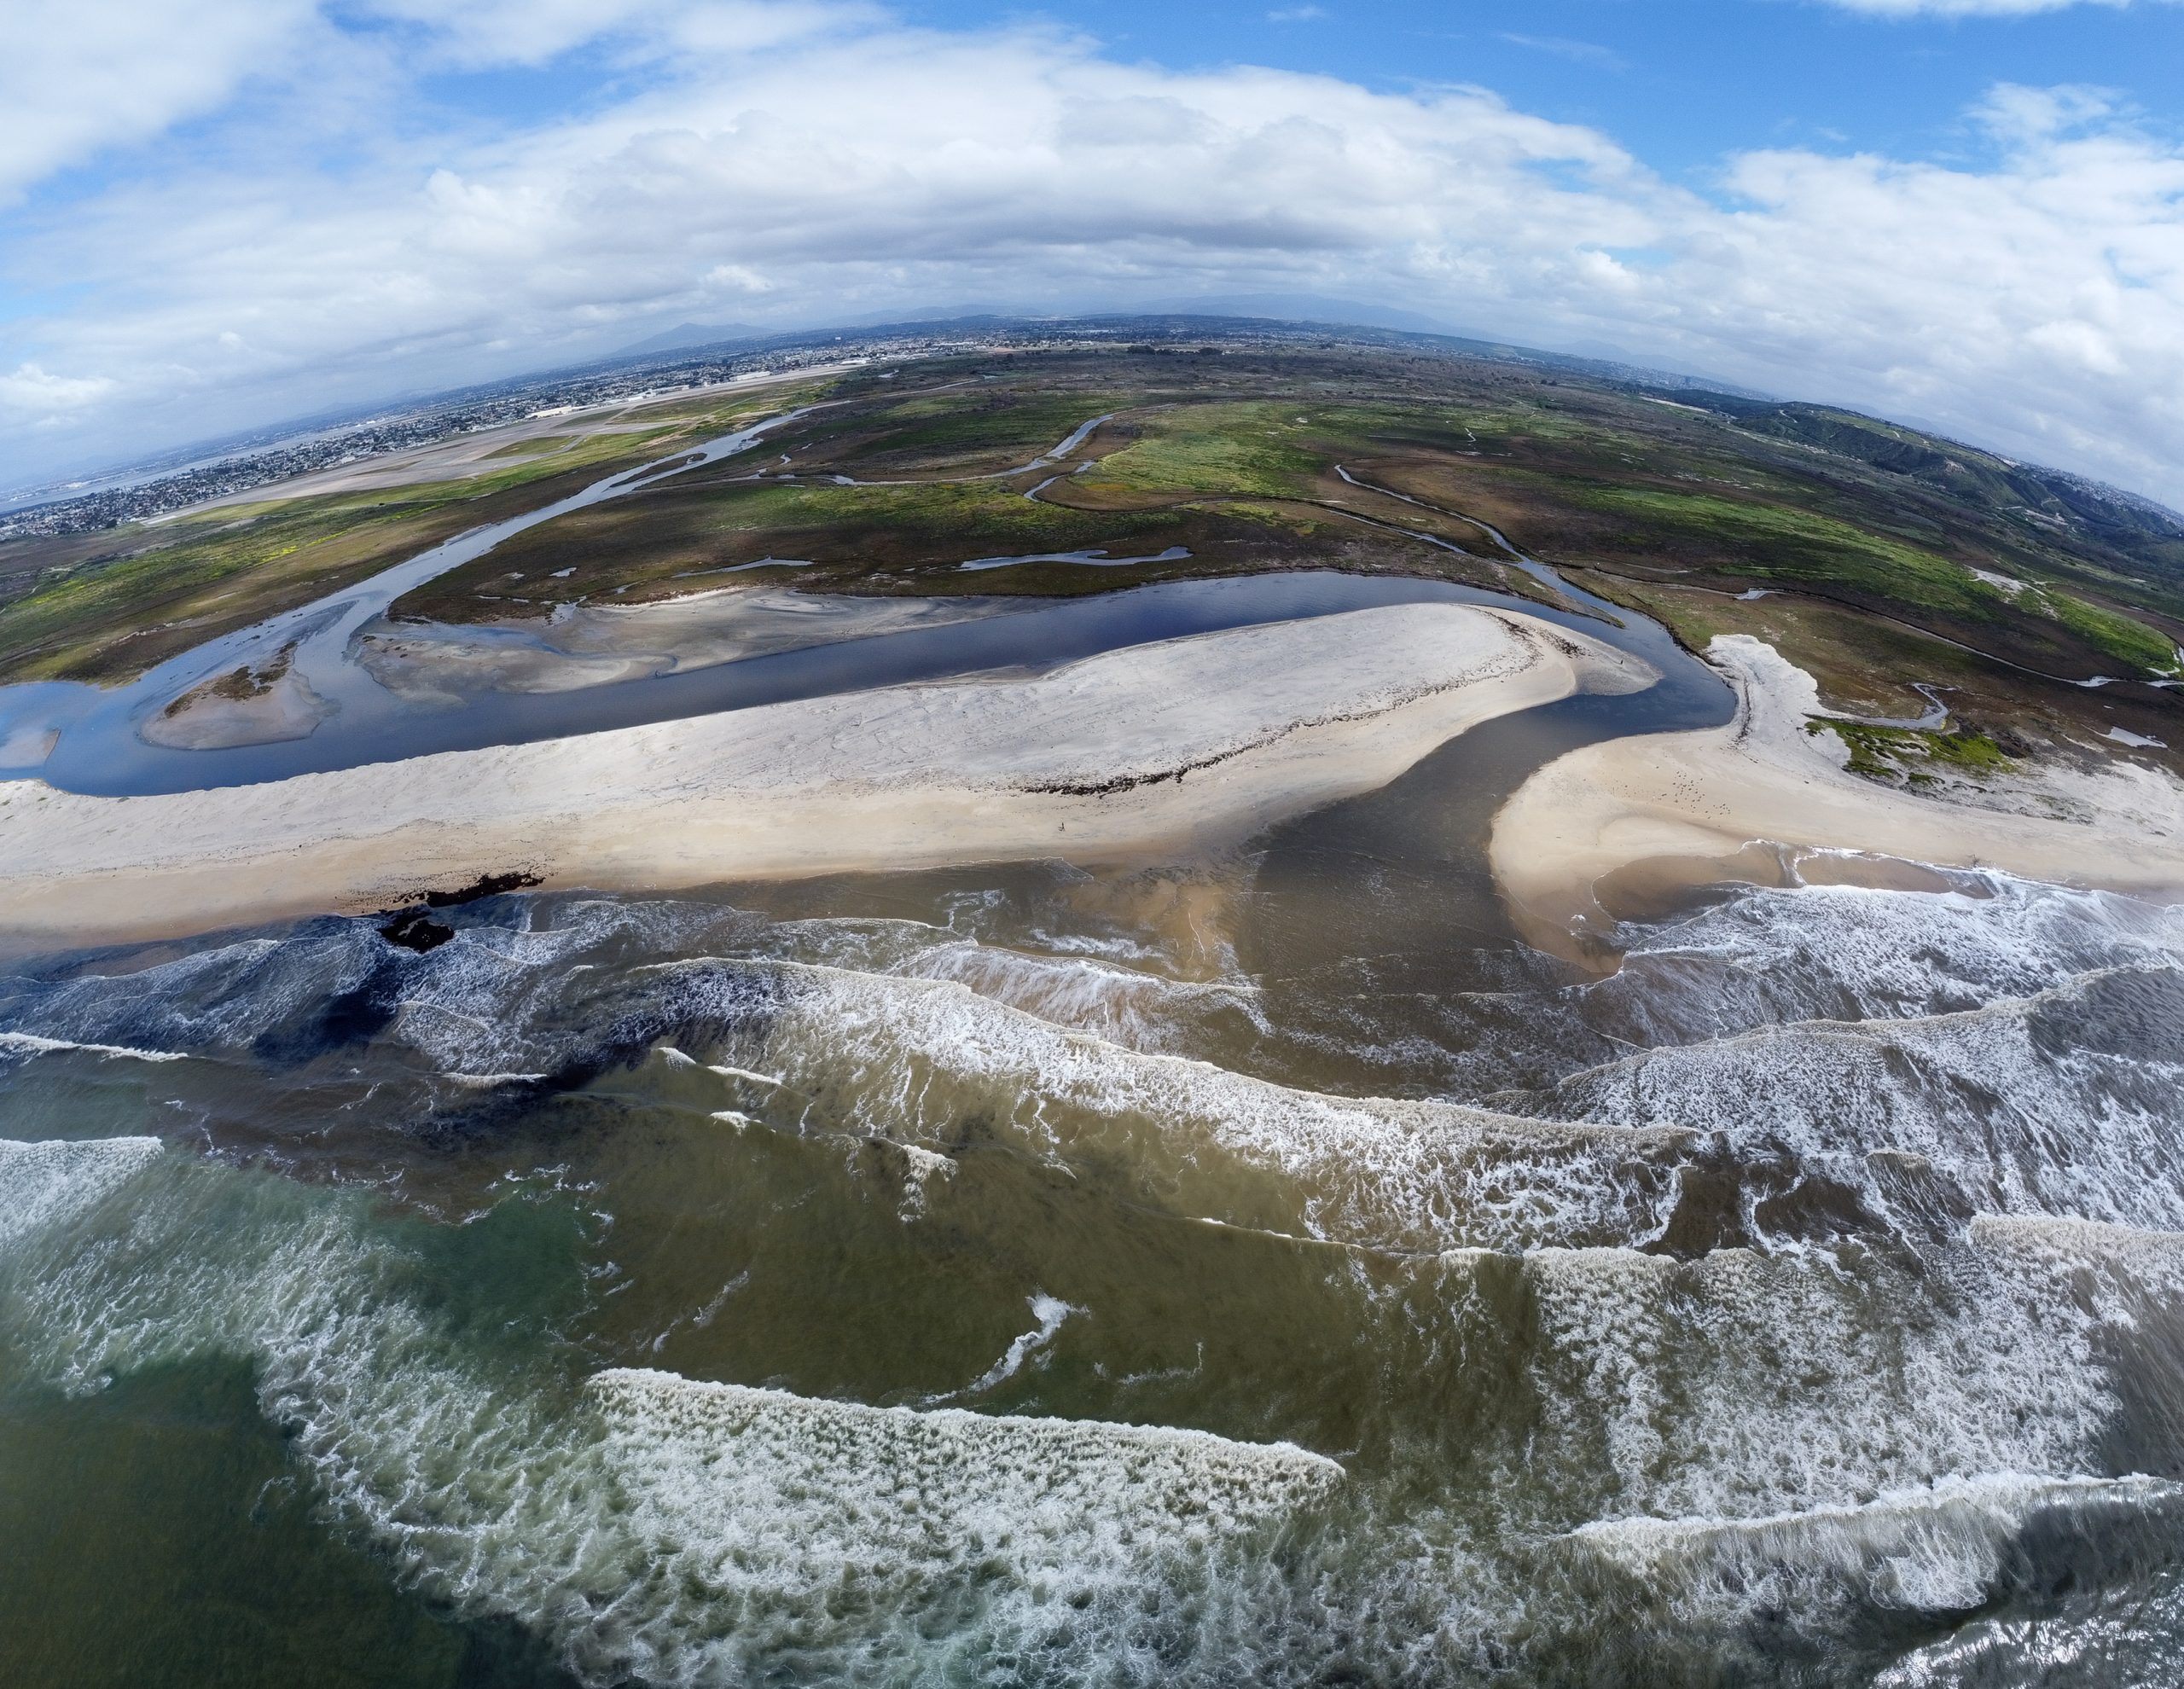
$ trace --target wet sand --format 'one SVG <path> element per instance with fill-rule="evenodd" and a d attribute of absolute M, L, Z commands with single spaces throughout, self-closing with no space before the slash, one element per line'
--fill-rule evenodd
<path fill-rule="evenodd" d="M 875 597 L 799 592 L 784 587 L 726 586 L 645 603 L 561 605 L 549 616 L 467 624 L 375 619 L 359 634 L 357 662 L 382 686 L 407 702 L 455 705 L 489 692 L 534 693 L 564 691 L 696 669 L 815 646 L 1017 612 L 1037 606 L 1035 601 L 1002 597 Z"/>
<path fill-rule="evenodd" d="M 0 941 L 19 950 L 180 934 L 311 911 L 384 907 L 491 871 L 522 868 L 551 885 L 666 889 L 723 881 L 1056 856 L 1092 862 L 1231 844 L 1286 816 L 1384 785 L 1438 746 L 1478 723 L 1583 691 L 1637 691 L 1655 678 L 1638 660 L 1524 615 L 1436 604 L 1382 608 L 1252 627 L 1112 652 L 1031 678 L 982 677 L 827 697 L 565 739 L 426 757 L 212 791 L 108 799 L 18 781 L 0 794 Z"/>
<path fill-rule="evenodd" d="M 1889 786 L 1847 771 L 1847 754 L 1836 735 L 1804 730 L 1821 710 L 1814 680 L 1757 638 L 1726 635 L 1713 641 L 1707 656 L 1735 685 L 1740 699 L 1735 720 L 1721 728 L 1612 740 L 1571 752 L 1531 775 L 1495 818 L 1490 863 L 1519 930 L 1533 946 L 1590 965 L 1612 961 L 1606 934 L 1616 917 L 1648 911 L 1681 890 L 1724 881 L 1780 885 L 1802 879 L 1902 886 L 1919 880 L 1918 865 L 1998 868 L 2023 877 L 2175 901 L 2184 898 L 2184 789 L 2159 769 L 2118 761 L 2101 775 L 2059 767 L 2025 770 L 1978 786 L 1944 779 L 1921 788 Z"/>
<path fill-rule="evenodd" d="M 332 707 L 288 665 L 284 653 L 274 671 L 253 674 L 248 665 L 192 688 L 142 724 L 140 734 L 150 743 L 180 749 L 207 749 L 291 740 L 309 736 L 332 714 Z"/>

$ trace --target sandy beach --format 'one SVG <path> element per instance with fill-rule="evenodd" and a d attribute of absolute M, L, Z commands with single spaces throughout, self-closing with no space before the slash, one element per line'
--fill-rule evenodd
<path fill-rule="evenodd" d="M 1448 606 L 1402 606 L 1238 630 L 1107 653 L 1034 677 L 998 676 L 874 690 L 549 741 L 444 754 L 206 792 L 117 798 L 70 794 L 35 781 L 0 786 L 0 940 L 16 951 L 181 934 L 315 911 L 381 908 L 491 873 L 522 868 L 550 885 L 635 889 L 1007 859 L 1130 860 L 1164 848 L 1234 842 L 1284 816 L 1383 785 L 1447 740 L 1484 721 L 1583 690 L 1640 690 L 1655 677 L 1635 659 L 1522 615 Z"/>
<path fill-rule="evenodd" d="M 2184 787 L 2156 768 L 2118 761 L 2102 772 L 2050 765 L 1976 784 L 1941 779 L 1921 789 L 1885 784 L 1847 771 L 1848 753 L 1835 734 L 1807 732 L 1809 719 L 1823 714 L 1813 680 L 1757 638 L 1728 635 L 1714 639 L 1706 655 L 1738 688 L 1738 717 L 1720 729 L 1613 740 L 1570 752 L 1532 775 L 1496 815 L 1490 846 L 1491 868 L 1521 932 L 1533 945 L 1592 964 L 1612 959 L 1604 939 L 1616 914 L 1647 908 L 1679 888 L 1732 879 L 1766 885 L 1826 879 L 1918 885 L 1920 867 L 1991 868 L 2040 880 L 2123 891 L 2164 902 L 2184 898 Z"/>

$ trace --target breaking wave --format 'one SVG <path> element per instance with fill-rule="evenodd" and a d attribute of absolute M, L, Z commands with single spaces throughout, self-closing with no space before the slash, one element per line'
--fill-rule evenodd
<path fill-rule="evenodd" d="M 262 1410 L 285 1431 L 340 1516 L 396 1560 L 407 1581 L 468 1614 L 514 1616 L 554 1639 L 568 1664 L 592 1683 L 734 1681 L 781 1668 L 844 1679 L 1034 1662 L 1043 1674 L 1066 1679 L 1101 1661 L 1175 1656 L 1249 1548 L 1264 1553 L 1269 1531 L 1325 1506 L 1344 1482 L 1339 1464 L 1288 1445 L 1248 1445 L 1196 1431 L 868 1407 L 620 1368 L 581 1377 L 535 1324 L 530 1345 L 479 1340 L 508 1310 L 452 1305 L 435 1279 L 445 1241 L 381 1226 L 356 1201 L 175 1157 L 137 1141 L 4 1146 L 5 1195 L 42 1194 L 0 1250 L 0 1285 L 11 1300 L 0 1340 L 52 1386 L 87 1392 L 120 1373 L 212 1353 L 253 1361 Z M 71 1235 L 67 1222 L 97 1207 L 103 1224 Z"/>
<path fill-rule="evenodd" d="M 1583 991 L 1587 1019 L 1603 1033 L 1647 1048 L 1718 1037 L 1767 1024 L 1810 1020 L 1856 1020 L 1943 1015 L 2054 989 L 2081 975 L 2107 968 L 2173 966 L 2184 961 L 2184 908 L 1985 874 L 1952 874 L 1960 889 L 1941 893 L 1825 885 L 1742 891 L 1676 920 L 1627 926 L 1618 935 L 1627 953 L 1618 974 Z"/>
<path fill-rule="evenodd" d="M 2184 1230 L 2184 966 L 2102 967 L 2030 996 L 1920 1018 L 1780 1024 L 1718 1041 L 1653 1049 L 1571 1076 L 1548 1090 L 1507 1101 L 1525 1111 L 1632 1126 L 1674 1123 L 1718 1136 L 1741 1162 L 1790 1158 L 1885 1204 L 1885 1173 L 1867 1164 L 1879 1152 L 1919 1158 L 1941 1171 L 1971 1205 L 2008 1211 L 2077 1215 L 2129 1225 Z"/>
<path fill-rule="evenodd" d="M 9 1146 L 0 1164 L 9 1197 L 43 1193 L 0 1251 L 0 1340 L 19 1375 L 80 1393 L 129 1371 L 212 1353 L 253 1361 L 260 1399 L 340 1520 L 394 1562 L 405 1582 L 465 1614 L 519 1618 L 589 1683 L 936 1676 L 1051 1681 L 1315 1681 L 1359 1658 L 1390 1680 L 1443 1681 L 1493 1664 L 1554 1673 L 1603 1642 L 1591 1616 L 1605 1590 L 1628 1597 L 1613 1646 L 1635 1671 L 1735 1647 L 1755 1602 L 1782 1605 L 1817 1636 L 1848 1612 L 1966 1612 L 2022 1582 L 2024 1532 L 2068 1512 L 2076 1532 L 2127 1535 L 2173 1510 L 2170 1485 L 2100 1472 L 2098 1438 L 2120 1410 L 2100 1347 L 2109 1313 L 2042 1287 L 2098 1257 L 2114 1286 L 2142 1295 L 2148 1261 L 2166 1275 L 2178 1241 L 2000 1221 L 1974 1247 L 2037 1268 L 1962 1289 L 1959 1306 L 1894 1332 L 1905 1304 L 1858 1308 L 1861 1291 L 1815 1260 L 1722 1254 L 1686 1264 L 1613 1250 L 1467 1255 L 1418 1262 L 1407 1294 L 1443 1327 L 1464 1327 L 1516 1286 L 1503 1338 L 1531 1329 L 1529 1401 L 1466 1433 L 1476 1472 L 1449 1448 L 1369 1461 L 1359 1475 L 1303 1448 L 1152 1426 L 869 1407 L 635 1369 L 591 1370 L 555 1336 L 554 1310 L 456 1292 L 482 1228 L 531 1222 L 518 1199 L 460 1228 L 388 1220 L 359 1200 L 123 1141 Z M 1438 1362 L 1443 1389 L 1488 1355 L 1472 1348 Z"/>
<path fill-rule="evenodd" d="M 1098 1297 L 1027 1271 L 1032 1328 L 893 1407 L 630 1369 L 576 1338 L 590 1266 L 512 1303 L 466 1254 L 526 1226 L 525 1248 L 595 1263 L 615 1193 L 509 1195 L 450 1226 L 127 1137 L 0 1146 L 0 1349 L 16 1373 L 68 1391 L 195 1354 L 238 1355 L 341 1524 L 457 1613 L 520 1621 L 589 1682 L 1577 1680 L 1991 1681 L 2024 1658 L 1982 1614 L 2024 1612 L 2097 1657 L 2101 1589 L 2159 1590 L 2184 1515 L 2184 915 L 2122 899 L 1967 875 L 1944 895 L 1822 887 L 1735 893 L 1682 919 L 1630 927 L 1623 972 L 1588 984 L 1521 969 L 1381 1032 L 1385 1051 L 1451 1036 L 1402 1071 L 1473 1076 L 1461 1096 L 1354 1096 L 1258 1077 L 1206 1055 L 1304 1043 L 1252 980 L 1182 981 L 1119 949 L 898 920 L 777 921 L 696 901 L 510 897 L 458 912 L 456 939 L 421 957 L 331 920 L 102 974 L 81 969 L 0 982 L 12 1120 L 59 1118 L 97 1082 L 119 1121 L 222 1082 L 280 1094 L 287 1117 L 473 1145 L 555 1098 L 595 1100 L 585 1128 L 709 1144 L 731 1170 L 784 1152 L 895 1170 L 893 1181 L 845 1180 L 888 1233 L 946 1263 L 978 1257 L 997 1190 L 979 1158 L 1050 1174 L 1026 1226 L 1067 1249 L 1148 1248 L 1160 1295 L 1271 1377 L 1308 1331 L 1347 1334 L 1240 1425 L 1236 1378 L 1134 1390 L 1130 1345 Z M 1101 1231 L 1115 1215 L 1217 1220 L 1253 1268 L 1216 1291 L 1155 1229 Z M 1051 1367 L 1107 1409 L 1065 1419 L 964 1411 Z M 1207 1430 L 1126 1423 L 1139 1402 Z M 822 1212 L 816 1175 L 780 1187 Z"/>

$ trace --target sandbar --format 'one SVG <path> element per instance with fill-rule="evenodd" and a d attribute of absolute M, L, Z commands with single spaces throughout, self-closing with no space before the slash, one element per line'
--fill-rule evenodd
<path fill-rule="evenodd" d="M 457 703 L 487 692 L 537 693 L 566 691 L 700 668 L 822 644 L 981 619 L 1037 607 L 1041 601 L 1024 598 L 873 596 L 798 592 L 780 587 L 727 587 L 635 604 L 561 604 L 547 617 L 466 624 L 375 618 L 360 631 L 357 661 L 382 686 L 410 703 Z"/>
<path fill-rule="evenodd" d="M 1811 719 L 1824 716 L 1814 680 L 1763 641 L 1746 636 L 1717 636 L 1705 654 L 1738 689 L 1737 716 L 1722 728 L 1614 739 L 1568 752 L 1531 775 L 1496 815 L 1490 849 L 1493 874 L 1521 934 L 1536 947 L 1593 966 L 1612 964 L 1615 903 L 1708 883 L 1843 880 L 1939 889 L 1926 868 L 1996 869 L 2027 878 L 2171 902 L 2184 898 L 2184 786 L 2159 768 L 2117 759 L 2097 769 L 2048 765 L 1980 782 L 1937 780 L 1918 788 L 1885 784 L 1847 770 L 1848 753 L 1835 734 L 1807 732 Z"/>
<path fill-rule="evenodd" d="M 210 791 L 116 798 L 67 792 L 35 780 L 0 785 L 0 944 L 17 952 L 179 935 L 305 914 L 386 908 L 495 872 L 522 868 L 552 885 L 636 890 L 1008 859 L 1141 860 L 1188 846 L 1230 844 L 1287 815 L 1382 786 L 1450 738 L 1482 722 L 1583 691 L 1633 692 L 1658 678 L 1641 661 L 1519 612 L 1407 604 L 1229 630 L 1112 651 L 1047 671 L 881 688 L 539 742 L 446 753 Z"/>
<path fill-rule="evenodd" d="M 247 665 L 200 683 L 170 703 L 166 710 L 146 721 L 139 730 L 148 742 L 178 749 L 206 749 L 274 742 L 308 737 L 329 716 L 332 708 L 289 663 L 289 651 L 283 651 L 270 671 L 254 671 Z"/>

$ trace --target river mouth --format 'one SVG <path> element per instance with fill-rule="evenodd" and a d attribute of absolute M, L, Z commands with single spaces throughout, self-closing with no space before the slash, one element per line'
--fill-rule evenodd
<path fill-rule="evenodd" d="M 0 994 L 0 1473 L 72 1472 L 72 1486 L 0 1482 L 0 1541 L 31 1545 L 38 1580 L 0 1578 L 0 1614 L 44 1674 L 191 1689 L 258 1681 L 231 1663 L 343 1657 L 398 1686 L 1147 1681 L 1909 1680 L 1966 1646 L 2008 1662 L 2140 1613 L 2106 1645 L 2154 1679 L 2173 1664 L 2184 1511 L 2169 1477 L 2182 1398 L 2184 934 L 2175 911 L 1972 874 L 1915 888 L 1728 887 L 1622 922 L 1623 970 L 1592 981 L 1513 933 L 1484 868 L 1485 833 L 1507 791 L 1560 749 L 1622 731 L 1720 719 L 1722 693 L 1670 675 L 1647 694 L 1570 699 L 1474 728 L 1380 790 L 1291 821 L 1223 858 L 1087 871 L 1060 861 L 721 887 L 675 897 L 511 891 L 434 909 L 448 936 L 420 952 L 346 917 L 20 965 Z"/>
<path fill-rule="evenodd" d="M 1578 629 L 1682 671 L 1668 687 L 1638 695 L 1616 719 L 1627 732 L 1725 721 L 1730 708 L 1728 688 L 1666 639 L 1496 593 L 1427 580 L 1297 571 L 1291 572 L 1156 583 L 932 627 L 817 645 L 677 672 L 555 692 L 479 692 L 438 707 L 406 702 L 357 670 L 338 711 L 305 736 L 259 744 L 194 750 L 146 742 L 139 728 L 154 699 L 113 699 L 66 725 L 37 775 L 63 789 L 116 797 L 247 784 L 439 752 L 546 740 L 780 702 L 997 670 L 1035 671 L 1131 645 L 1403 602 L 1490 604 Z"/>
<path fill-rule="evenodd" d="M 486 882 L 415 925 L 338 916 L 15 965 L 0 984 L 0 1649 L 26 1679 L 196 1689 L 299 1681 L 331 1665 L 404 1689 L 739 1683 L 1959 1683 L 2027 1680 L 2059 1659 L 2092 1662 L 2075 1681 L 2172 1680 L 2183 1660 L 2184 914 L 2122 898 L 1954 870 L 1873 885 L 1693 885 L 1612 900 L 1621 970 L 1594 978 L 1520 942 L 1485 866 L 1493 814 L 1532 769 L 1581 744 L 1727 720 L 1728 689 L 1651 623 L 1415 579 L 1296 572 L 1165 583 L 633 682 L 413 710 L 354 691 L 306 737 L 200 751 L 144 742 L 128 709 L 65 726 L 44 777 L 88 792 L 188 790 L 913 680 L 1053 665 L 1144 641 L 1392 603 L 1483 602 L 1578 629 L 1647 659 L 1664 678 L 1642 694 L 1574 697 L 1475 728 L 1379 790 L 1287 821 L 1222 856 L 1087 870 L 1060 860 L 613 896 Z"/>

